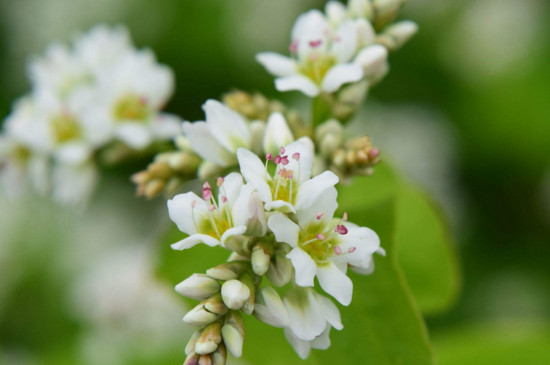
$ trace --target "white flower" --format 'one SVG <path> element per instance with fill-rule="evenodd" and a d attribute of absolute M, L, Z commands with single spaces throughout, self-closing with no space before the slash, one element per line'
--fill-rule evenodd
<path fill-rule="evenodd" d="M 263 137 L 263 150 L 266 154 L 270 153 L 274 155 L 278 154 L 280 147 L 289 144 L 294 141 L 293 135 L 283 115 L 278 112 L 274 112 L 268 118 Z"/>
<path fill-rule="evenodd" d="M 361 80 L 363 76 L 363 69 L 352 61 L 359 44 L 358 34 L 355 24 L 352 20 L 344 20 L 336 29 L 332 29 L 331 25 L 323 13 L 317 10 L 311 10 L 298 18 L 292 31 L 292 42 L 290 48 L 293 58 L 286 57 L 275 53 L 259 53 L 256 58 L 268 71 L 278 77 L 275 81 L 277 90 L 281 91 L 298 90 L 311 97 L 315 97 L 322 92 L 334 93 L 344 84 Z"/>
<path fill-rule="evenodd" d="M 353 285 L 351 280 L 346 275 L 348 265 L 361 271 L 370 268 L 372 264 L 371 257 L 373 253 L 378 251 L 380 247 L 380 241 L 375 232 L 365 227 L 358 227 L 346 221 L 347 215 L 341 220 L 332 219 L 337 206 L 336 198 L 338 194 L 334 188 L 330 188 L 317 198 L 314 204 L 307 209 L 297 210 L 297 225 L 285 215 L 280 213 L 271 216 L 268 221 L 268 227 L 272 230 L 278 242 L 287 242 L 293 249 L 287 256 L 294 266 L 296 283 L 301 286 L 310 287 L 314 286 L 314 277 L 317 276 L 320 285 L 324 291 L 331 295 L 343 305 L 349 305 L 352 297 Z"/>
<path fill-rule="evenodd" d="M 218 177 L 219 195 L 217 202 L 214 198 L 209 184 L 205 183 L 202 193 L 203 199 L 191 192 L 177 195 L 167 203 L 170 217 L 182 232 L 186 233 L 190 236 L 174 244 L 172 248 L 179 250 L 190 248 L 201 242 L 210 246 L 223 245 L 225 241 L 232 237 L 242 235 L 247 232 L 249 221 L 258 219 L 258 214 L 252 214 L 262 208 L 254 204 L 262 202 L 252 199 L 253 195 L 243 184 L 241 175 L 237 173 L 231 173 L 224 179 Z"/>
<path fill-rule="evenodd" d="M 203 106 L 203 109 L 206 115 L 206 121 L 198 121 L 193 123 L 187 122 L 183 122 L 183 129 L 185 134 L 189 140 L 194 151 L 207 161 L 212 162 L 220 166 L 230 166 L 236 164 L 236 152 L 241 146 L 250 150 L 252 143 L 250 126 L 243 116 L 220 102 L 209 98 Z"/>
<path fill-rule="evenodd" d="M 307 358 L 311 348 L 324 349 L 330 347 L 329 333 L 331 326 L 340 331 L 343 327 L 338 309 L 331 300 L 317 293 L 312 288 L 306 288 L 294 287 L 285 295 L 284 302 L 288 315 L 288 326 L 285 330 L 285 334 L 289 342 L 299 355 L 303 359 Z"/>
<path fill-rule="evenodd" d="M 135 149 L 143 149 L 156 140 L 168 140 L 180 133 L 180 121 L 178 117 L 160 112 L 173 92 L 174 84 L 174 77 L 172 72 L 168 67 L 158 64 L 153 53 L 147 49 L 124 54 L 113 66 L 99 70 L 97 77 L 97 85 L 94 85 L 96 100 L 90 104 L 85 116 L 87 123 L 91 124 L 95 123 L 110 128 L 113 136 Z"/>
<path fill-rule="evenodd" d="M 260 197 L 265 203 L 266 212 L 274 209 L 286 212 L 293 212 L 310 207 L 320 196 L 324 191 L 332 187 L 338 182 L 338 178 L 334 173 L 327 171 L 310 179 L 313 160 L 313 153 L 309 139 L 302 139 L 280 148 L 280 155 L 274 156 L 268 154 L 265 165 L 254 153 L 242 148 L 237 151 L 238 158 L 241 171 L 248 184 L 252 185 L 257 190 Z M 268 170 L 268 163 L 275 163 L 276 168 L 273 178 Z"/>

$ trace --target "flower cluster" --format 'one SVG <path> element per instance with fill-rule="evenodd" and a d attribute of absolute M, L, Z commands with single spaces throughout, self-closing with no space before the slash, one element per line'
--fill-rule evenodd
<path fill-rule="evenodd" d="M 30 92 L 15 103 L 11 114 L 6 120 L 0 142 L 0 177 L 14 187 L 20 186 L 23 176 L 29 176 L 32 184 L 41 192 L 48 191 L 59 201 L 73 203 L 85 200 L 94 186 L 97 175 L 97 164 L 101 157 L 112 160 L 114 151 L 124 150 L 129 154 L 148 148 L 156 141 L 169 141 L 180 132 L 180 121 L 178 117 L 160 112 L 173 92 L 175 78 L 168 67 L 158 64 L 153 53 L 148 49 L 138 50 L 133 46 L 126 28 L 118 27 L 111 28 L 100 25 L 74 39 L 72 47 L 57 43 L 50 45 L 44 55 L 29 62 L 28 73 L 32 88 Z"/>
<path fill-rule="evenodd" d="M 287 338 L 301 358 L 307 358 L 311 348 L 326 349 L 330 345 L 329 334 L 331 328 L 343 329 L 338 308 L 331 300 L 314 289 L 315 276 L 323 291 L 345 306 L 349 305 L 352 299 L 353 283 L 346 274 L 348 268 L 363 273 L 370 273 L 373 269 L 372 255 L 377 252 L 383 254 L 378 237 L 372 230 L 349 223 L 345 212 L 341 219 L 334 216 L 337 206 L 337 192 L 335 188 L 339 178 L 328 170 L 314 177 L 311 176 L 314 157 L 311 140 L 304 138 L 277 149 L 276 153 L 268 152 L 263 162 L 255 153 L 244 147 L 236 147 L 236 157 L 241 170 L 216 179 L 217 197 L 209 182 L 204 183 L 200 196 L 192 192 L 177 195 L 167 202 L 170 218 L 187 237 L 171 246 L 177 250 L 186 250 L 200 243 L 210 246 L 221 246 L 232 252 L 227 262 L 207 270 L 205 274 L 194 274 L 176 286 L 176 290 L 182 295 L 202 301 L 184 316 L 184 322 L 200 327 L 187 345 L 186 352 L 188 356 L 185 364 L 200 364 L 204 363 L 225 364 L 226 350 L 236 357 L 240 357 L 245 336 L 242 314 L 253 315 L 265 323 L 284 329 Z M 231 155 L 220 147 L 216 150 L 227 156 Z M 245 138 L 236 143 L 246 144 Z"/>

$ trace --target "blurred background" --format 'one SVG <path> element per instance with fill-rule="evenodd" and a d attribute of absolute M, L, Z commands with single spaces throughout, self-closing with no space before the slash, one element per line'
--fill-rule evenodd
<path fill-rule="evenodd" d="M 550 66 L 550 3 L 544 0 L 475 0 L 410 0 L 400 18 L 415 20 L 421 30 L 404 48 L 390 57 L 391 72 L 370 94 L 358 118 L 366 124 L 367 132 L 399 171 L 431 193 L 448 221 L 462 275 L 460 290 L 446 309 L 424 314 L 436 356 L 440 365 L 477 364 L 550 364 Z M 35 196 L 11 201 L 0 196 L 0 364 L 181 364 L 189 330 L 179 321 L 187 306 L 173 290 L 174 282 L 159 274 L 166 248 L 158 245 L 159 239 L 170 226 L 163 198 L 151 201 L 136 199 L 128 173 L 107 172 L 88 210 L 77 214 Z M 191 121 L 203 118 L 202 103 L 235 88 L 276 96 L 272 78 L 254 60 L 255 53 L 268 50 L 286 53 L 291 26 L 299 14 L 312 8 L 323 8 L 325 0 L 205 0 L 201 1 L 163 0 L 4 0 L 0 1 L 0 116 L 8 115 L 13 100 L 27 91 L 26 59 L 41 53 L 52 40 L 69 40 L 75 31 L 84 31 L 96 23 L 127 24 L 137 47 L 152 47 L 160 61 L 174 69 L 178 87 L 167 109 Z M 299 94 L 284 94 L 282 99 L 300 108 L 305 100 Z M 301 363 L 296 356 L 287 363 Z"/>

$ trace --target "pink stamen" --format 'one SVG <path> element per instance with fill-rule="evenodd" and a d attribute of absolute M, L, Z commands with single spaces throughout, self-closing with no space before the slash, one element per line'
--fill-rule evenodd
<path fill-rule="evenodd" d="M 195 208 L 196 204 L 196 200 L 193 200 L 191 203 L 191 207 L 194 208 Z"/>
<path fill-rule="evenodd" d="M 374 148 L 369 151 L 368 156 L 372 159 L 376 158 L 380 153 L 380 151 L 378 149 Z"/>
<path fill-rule="evenodd" d="M 339 234 L 344 235 L 348 233 L 348 229 L 343 225 L 337 225 L 334 231 Z"/>
<path fill-rule="evenodd" d="M 325 238 L 326 237 L 322 234 L 321 233 L 317 234 L 316 238 L 319 240 L 324 240 Z"/>
<path fill-rule="evenodd" d="M 342 254 L 341 253 L 341 248 L 338 246 L 334 246 L 334 252 L 338 255 Z"/>
<path fill-rule="evenodd" d="M 266 156 L 266 160 L 272 160 L 273 158 L 271 153 L 268 153 Z"/>
<path fill-rule="evenodd" d="M 312 53 L 310 57 L 312 61 L 316 61 L 318 59 L 318 55 L 316 53 Z"/>
<path fill-rule="evenodd" d="M 278 165 L 281 161 L 281 156 L 279 155 L 275 157 L 273 161 L 274 163 Z"/>
<path fill-rule="evenodd" d="M 292 157 L 294 160 L 299 161 L 300 159 L 300 153 L 297 152 L 293 154 Z"/>
<path fill-rule="evenodd" d="M 318 40 L 314 41 L 310 41 L 309 43 L 310 47 L 315 48 L 319 47 L 322 43 L 322 40 Z"/>
<path fill-rule="evenodd" d="M 281 158 L 281 162 L 283 165 L 287 165 L 289 162 L 288 156 L 284 156 Z"/>
<path fill-rule="evenodd" d="M 285 152 L 285 149 L 282 145 L 280 148 L 280 153 L 282 156 Z"/>
<path fill-rule="evenodd" d="M 324 213 L 317 213 L 316 218 L 318 220 L 319 220 L 323 217 Z"/>
<path fill-rule="evenodd" d="M 344 212 L 343 217 L 343 221 L 347 221 L 348 219 L 348 213 L 346 212 Z"/>
<path fill-rule="evenodd" d="M 340 36 L 336 35 L 337 36 L 333 36 L 335 37 L 333 38 L 335 42 L 337 42 L 341 41 L 341 40 Z"/>
<path fill-rule="evenodd" d="M 217 208 L 213 205 L 211 205 L 209 208 L 210 211 L 213 211 Z"/>
<path fill-rule="evenodd" d="M 222 177 L 218 177 L 217 180 L 217 186 L 220 187 L 222 186 L 224 182 L 224 178 Z"/>
<path fill-rule="evenodd" d="M 356 251 L 356 247 L 351 247 L 350 249 L 349 247 L 348 253 L 354 253 L 352 252 Z"/>
<path fill-rule="evenodd" d="M 213 195 L 212 196 L 212 192 L 210 188 L 203 188 L 202 190 L 202 194 L 203 200 L 207 201 L 211 199 Z"/>
<path fill-rule="evenodd" d="M 203 185 L 203 189 L 211 189 L 211 186 L 207 180 Z"/>
<path fill-rule="evenodd" d="M 227 198 L 226 197 L 222 195 L 221 198 L 222 203 L 226 203 L 227 202 Z"/>
<path fill-rule="evenodd" d="M 291 53 L 295 53 L 297 52 L 298 44 L 298 40 L 294 40 L 289 47 L 289 49 Z"/>

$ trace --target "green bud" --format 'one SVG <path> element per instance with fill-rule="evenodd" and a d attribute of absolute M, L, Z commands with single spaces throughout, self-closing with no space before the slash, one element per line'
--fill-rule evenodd
<path fill-rule="evenodd" d="M 292 265 L 290 261 L 286 256 L 285 252 L 280 252 L 273 256 L 271 263 L 267 272 L 267 277 L 275 286 L 279 287 L 283 286 L 290 281 L 292 274 Z"/>
<path fill-rule="evenodd" d="M 256 290 L 256 283 L 255 283 L 253 278 L 252 277 L 249 273 L 245 272 L 240 278 L 240 281 L 244 284 L 249 288 L 250 294 L 248 299 L 243 305 L 241 309 L 244 313 L 250 315 L 254 310 L 254 306 Z"/>
<path fill-rule="evenodd" d="M 227 280 L 237 279 L 248 267 L 249 269 L 249 263 L 242 261 L 234 261 L 230 262 L 227 262 L 210 269 L 205 273 L 213 279 L 226 281 Z"/>
<path fill-rule="evenodd" d="M 265 274 L 268 270 L 271 257 L 260 243 L 253 248 L 251 258 L 251 262 L 253 270 L 256 275 L 261 276 Z"/>
<path fill-rule="evenodd" d="M 244 337 L 242 335 L 240 330 L 235 325 L 226 323 L 222 329 L 222 334 L 224 343 L 229 351 L 234 357 L 239 358 L 242 356 L 242 350 L 244 341 Z"/>
<path fill-rule="evenodd" d="M 196 341 L 195 348 L 195 353 L 202 355 L 211 353 L 215 351 L 222 340 L 221 329 L 221 324 L 218 322 L 214 322 L 203 329 L 199 337 Z"/>

